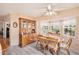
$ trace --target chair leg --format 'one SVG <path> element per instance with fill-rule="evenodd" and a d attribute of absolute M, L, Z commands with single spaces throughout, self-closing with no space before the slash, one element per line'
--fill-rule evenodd
<path fill-rule="evenodd" d="M 55 52 L 57 56 L 59 54 L 59 50 L 58 50 Z"/>
<path fill-rule="evenodd" d="M 60 52 L 60 46 L 58 49 L 58 55 Z"/>
<path fill-rule="evenodd" d="M 7 51 L 9 50 L 5 49 L 2 53 L 3 55 L 7 55 Z"/>
<path fill-rule="evenodd" d="M 46 53 L 46 48 L 43 44 L 41 48 L 43 49 L 43 53 L 47 54 Z"/>
<path fill-rule="evenodd" d="M 49 49 L 50 53 L 53 55 L 54 55 L 54 51 L 53 53 L 51 49 Z"/>
<path fill-rule="evenodd" d="M 36 48 L 39 48 L 39 44 L 40 46 L 39 42 L 36 42 Z"/>
<path fill-rule="evenodd" d="M 65 49 L 65 54 L 70 55 L 70 53 L 68 49 Z"/>
<path fill-rule="evenodd" d="M 68 51 L 67 49 L 67 54 L 70 55 L 69 49 Z"/>
<path fill-rule="evenodd" d="M 37 49 L 38 42 L 36 42 L 36 47 Z"/>
<path fill-rule="evenodd" d="M 46 48 L 44 46 L 44 52 L 46 55 Z"/>
<path fill-rule="evenodd" d="M 51 48 L 47 47 L 47 51 L 50 51 L 50 49 Z"/>

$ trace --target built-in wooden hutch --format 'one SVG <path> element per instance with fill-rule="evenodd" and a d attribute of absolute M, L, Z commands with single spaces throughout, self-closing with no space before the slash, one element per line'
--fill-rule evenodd
<path fill-rule="evenodd" d="M 23 18 L 19 18 L 19 46 L 22 47 L 23 47 L 28 44 L 34 42 L 34 35 L 36 32 L 35 27 L 36 29 L 36 22 L 33 20 L 31 20 Z"/>

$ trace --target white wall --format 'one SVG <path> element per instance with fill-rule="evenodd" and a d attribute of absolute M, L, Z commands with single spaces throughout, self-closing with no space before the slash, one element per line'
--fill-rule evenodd
<path fill-rule="evenodd" d="M 5 15 L 4 14 L 2 21 L 3 19 L 3 27 L 2 25 L 3 29 L 3 37 L 6 38 L 6 28 L 8 27 L 7 24 L 11 24 L 9 22 L 10 18 L 9 14 Z"/>
<path fill-rule="evenodd" d="M 11 13 L 10 18 L 10 45 L 18 45 L 19 43 L 19 23 L 18 16 L 16 15 L 12 15 Z M 16 22 L 17 23 L 17 27 L 15 28 L 13 27 L 13 23 Z"/>
<path fill-rule="evenodd" d="M 39 20 L 37 21 L 36 22 L 36 32 L 39 34 L 43 34 L 44 35 L 42 28 L 42 26 L 48 26 L 49 25 L 48 21 L 42 20 L 41 21 Z"/>
<path fill-rule="evenodd" d="M 10 31 L 9 36 L 10 34 L 9 42 L 10 40 L 10 45 L 18 45 L 19 43 L 19 25 L 18 16 L 13 14 L 9 14 L 7 15 L 6 15 L 4 19 L 5 21 L 3 23 L 3 37 L 6 38 L 6 30 L 7 24 L 10 24 Z M 17 28 L 14 28 L 13 26 L 13 22 L 17 22 L 18 25 Z"/>
<path fill-rule="evenodd" d="M 79 16 L 77 16 L 76 19 L 76 38 L 77 39 L 73 40 L 73 42 L 72 46 L 74 51 L 78 53 L 79 53 Z"/>
<path fill-rule="evenodd" d="M 72 23 L 75 24 L 75 22 L 72 22 L 77 19 L 74 17 L 64 17 L 66 18 L 56 19 L 52 19 L 44 20 L 46 19 L 41 19 L 36 22 L 37 32 L 38 33 L 42 33 L 42 31 L 41 26 L 46 25 L 48 25 L 50 27 L 52 25 L 56 25 L 55 27 L 59 27 L 60 29 L 60 33 L 63 34 L 64 34 L 64 28 L 63 30 L 64 23 L 62 22 L 66 22 L 66 25 L 68 25 Z M 55 24 L 57 23 L 57 25 Z M 50 30 L 50 28 L 48 29 Z M 68 22 L 67 23 L 67 21 L 68 21 Z M 69 21 L 70 21 L 70 22 L 69 23 Z M 58 26 L 58 25 L 59 25 L 60 26 Z"/>

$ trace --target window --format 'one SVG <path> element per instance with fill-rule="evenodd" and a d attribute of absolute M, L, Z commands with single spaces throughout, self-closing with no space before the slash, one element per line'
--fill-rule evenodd
<path fill-rule="evenodd" d="M 64 35 L 66 35 L 75 36 L 75 32 L 76 22 L 74 19 L 69 19 L 71 20 L 64 21 L 63 23 Z"/>
<path fill-rule="evenodd" d="M 41 33 L 46 35 L 48 32 L 54 32 L 54 33 L 66 36 L 75 36 L 75 32 L 76 22 L 74 18 L 67 18 L 67 19 L 60 21 L 61 20 L 57 21 L 48 21 L 40 22 L 41 30 L 40 32 L 43 32 Z"/>
<path fill-rule="evenodd" d="M 49 21 L 51 22 L 47 21 L 49 22 L 42 22 L 44 23 L 40 25 L 42 25 L 42 30 L 44 34 L 47 34 L 49 32 L 54 32 L 58 34 L 60 34 L 60 22 L 55 22 Z"/>
<path fill-rule="evenodd" d="M 50 31 L 52 32 L 56 32 L 54 33 L 60 34 L 60 22 L 52 22 L 51 26 L 49 27 L 51 28 Z"/>
<path fill-rule="evenodd" d="M 47 34 L 49 30 L 49 26 L 48 21 L 44 21 L 40 22 L 40 32 L 39 30 L 40 34 L 47 35 Z"/>
<path fill-rule="evenodd" d="M 48 26 L 43 26 L 42 29 L 43 29 L 43 33 L 46 34 L 48 33 Z"/>

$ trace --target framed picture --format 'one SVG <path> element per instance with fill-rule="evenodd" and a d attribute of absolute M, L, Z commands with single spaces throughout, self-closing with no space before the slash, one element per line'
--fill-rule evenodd
<path fill-rule="evenodd" d="M 13 22 L 13 26 L 15 29 L 18 25 L 17 22 Z"/>

